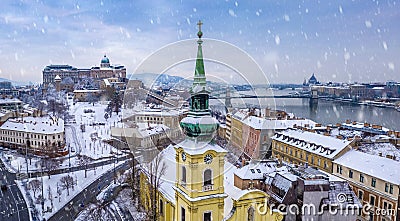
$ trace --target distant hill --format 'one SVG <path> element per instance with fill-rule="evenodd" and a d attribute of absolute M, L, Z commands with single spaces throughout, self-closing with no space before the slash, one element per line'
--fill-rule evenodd
<path fill-rule="evenodd" d="M 26 85 L 29 83 L 15 81 L 4 78 L 0 78 L 0 82 L 8 81 L 12 83 L 13 86 L 19 86 Z"/>
<path fill-rule="evenodd" d="M 131 80 L 138 79 L 136 80 L 141 80 L 147 87 L 151 86 L 160 85 L 167 85 L 176 84 L 183 81 L 188 81 L 183 78 L 178 76 L 173 76 L 166 74 L 142 73 L 144 74 L 130 74 L 126 77 Z"/>

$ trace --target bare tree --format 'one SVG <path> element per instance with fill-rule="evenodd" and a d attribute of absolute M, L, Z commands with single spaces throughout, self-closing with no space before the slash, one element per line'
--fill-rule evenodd
<path fill-rule="evenodd" d="M 89 94 L 86 96 L 86 101 L 90 103 L 92 103 L 93 107 L 94 105 L 99 99 L 99 97 L 91 93 L 87 93 Z"/>
<path fill-rule="evenodd" d="M 148 211 L 148 217 L 152 220 L 156 221 L 158 217 L 157 203 L 159 200 L 159 191 L 158 191 L 163 181 L 161 178 L 165 174 L 167 167 L 163 159 L 164 159 L 163 152 L 161 152 L 149 163 L 148 164 L 148 170 L 149 194 L 149 199 L 148 203 L 151 205 L 147 205 Z"/>
<path fill-rule="evenodd" d="M 57 193 L 59 200 L 60 203 L 61 201 L 62 189 L 60 187 L 58 181 L 57 183 Z"/>
<path fill-rule="evenodd" d="M 61 187 L 67 190 L 67 196 L 69 196 L 69 189 L 72 188 L 73 188 L 74 184 L 74 180 L 72 176 L 68 175 L 66 176 L 65 176 L 61 178 L 60 179 Z"/>
<path fill-rule="evenodd" d="M 139 172 L 136 168 L 136 164 L 134 155 L 132 153 L 131 156 L 131 177 L 130 175 L 127 179 L 127 183 L 128 182 L 132 191 L 132 199 L 134 203 L 135 207 L 137 205 L 139 193 L 140 192 L 139 189 Z"/>
<path fill-rule="evenodd" d="M 91 161 L 92 163 L 92 158 L 89 157 L 84 155 L 78 155 L 78 165 L 81 166 L 85 167 L 85 178 L 87 178 L 87 174 L 88 166 L 90 163 Z"/>
<path fill-rule="evenodd" d="M 51 208 L 53 208 L 53 198 L 52 193 L 51 186 L 48 186 L 47 193 L 48 191 L 48 199 L 49 199 L 51 204 Z"/>
<path fill-rule="evenodd" d="M 42 158 L 40 162 L 41 168 L 46 171 L 48 171 L 48 177 L 50 180 L 50 171 L 54 170 L 58 168 L 60 163 L 58 160 L 50 158 Z"/>
<path fill-rule="evenodd" d="M 31 180 L 28 184 L 28 189 L 33 191 L 34 197 L 36 197 L 36 193 L 40 190 L 41 186 L 41 181 L 37 179 L 33 179 L 35 180 Z"/>

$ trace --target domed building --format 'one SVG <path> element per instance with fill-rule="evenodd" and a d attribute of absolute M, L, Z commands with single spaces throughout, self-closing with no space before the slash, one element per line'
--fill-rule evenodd
<path fill-rule="evenodd" d="M 314 72 L 311 77 L 310 77 L 308 81 L 308 85 L 314 85 L 319 84 L 319 83 L 316 77 L 315 76 Z"/>
<path fill-rule="evenodd" d="M 56 76 L 60 77 L 62 82 L 67 78 L 71 78 L 74 84 L 78 84 L 81 80 L 89 77 L 98 82 L 103 83 L 105 79 L 111 79 L 107 82 L 112 82 L 112 84 L 117 84 L 120 88 L 127 83 L 126 74 L 126 68 L 122 65 L 111 65 L 110 60 L 105 54 L 100 61 L 100 66 L 95 66 L 90 68 L 78 68 L 68 65 L 49 65 L 44 68 L 43 73 L 43 86 L 45 89 L 51 84 L 55 84 L 55 80 Z M 73 88 L 73 86 L 68 86 L 68 88 Z M 63 90 L 63 88 L 60 89 Z"/>
<path fill-rule="evenodd" d="M 106 55 L 105 54 L 101 61 L 100 67 L 105 68 L 109 68 L 110 66 L 110 62 Z"/>
<path fill-rule="evenodd" d="M 125 82 L 126 80 L 126 68 L 122 65 L 111 65 L 109 59 L 105 54 L 101 60 L 100 65 L 101 66 L 96 66 L 91 68 L 90 71 L 90 77 L 97 80 L 101 80 L 109 78 L 118 78 L 119 83 L 120 82 Z"/>

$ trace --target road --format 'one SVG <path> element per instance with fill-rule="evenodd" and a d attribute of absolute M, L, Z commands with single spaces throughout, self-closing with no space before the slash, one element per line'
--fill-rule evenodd
<path fill-rule="evenodd" d="M 114 175 L 114 170 L 110 170 L 110 171 L 104 174 L 98 179 L 91 184 L 77 195 L 68 203 L 51 217 L 48 221 L 60 221 L 58 220 L 67 221 L 73 221 L 76 217 L 84 208 L 87 205 L 92 202 L 96 202 L 96 196 L 100 193 L 102 189 L 109 185 L 113 181 Z M 121 165 L 116 168 L 116 173 L 121 170 L 124 171 L 130 168 L 130 160 Z M 79 206 L 83 204 L 84 206 Z"/>
<path fill-rule="evenodd" d="M 49 171 L 43 171 L 43 173 L 47 175 L 47 174 L 52 175 L 64 173 L 77 171 L 84 170 L 85 168 L 85 166 L 81 165 L 82 166 L 78 166 L 69 168 L 56 169 Z M 113 163 L 115 158 L 110 158 L 110 159 L 88 164 L 86 169 L 89 170 L 95 168 L 101 167 L 103 165 L 108 165 Z M 29 173 L 29 177 L 32 178 L 36 177 L 40 177 L 42 176 L 42 172 L 36 171 L 38 172 L 33 172 Z M 125 160 L 131 157 L 129 155 L 125 155 L 117 158 L 117 162 Z M 17 176 L 19 177 L 20 175 L 18 174 Z M 22 178 L 25 178 L 23 175 Z"/>
<path fill-rule="evenodd" d="M 27 208 L 27 205 L 19 189 L 15 183 L 16 178 L 16 174 L 8 172 L 4 165 L 0 159 L 0 178 L 7 186 L 7 190 L 4 191 L 0 190 L 0 220 L 15 221 L 25 221 L 29 220 L 29 212 Z"/>

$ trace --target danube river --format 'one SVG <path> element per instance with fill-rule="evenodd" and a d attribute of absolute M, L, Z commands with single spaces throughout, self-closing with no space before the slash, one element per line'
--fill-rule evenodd
<path fill-rule="evenodd" d="M 342 123 L 349 119 L 353 121 L 364 122 L 381 125 L 390 129 L 400 131 L 400 112 L 395 110 L 394 108 L 384 108 L 346 103 L 335 101 L 328 101 L 319 99 L 317 105 L 310 105 L 309 99 L 305 98 L 289 98 L 267 99 L 232 99 L 232 103 L 234 107 L 245 107 L 246 104 L 264 107 L 269 107 L 273 109 L 283 110 L 290 113 L 294 113 L 298 117 L 308 118 L 325 125 L 331 124 Z M 278 95 L 287 94 L 297 92 L 292 90 L 273 90 L 272 93 Z M 257 90 L 257 95 L 265 95 L 271 92 L 264 93 Z M 240 93 L 250 94 L 254 94 L 247 91 Z"/>

